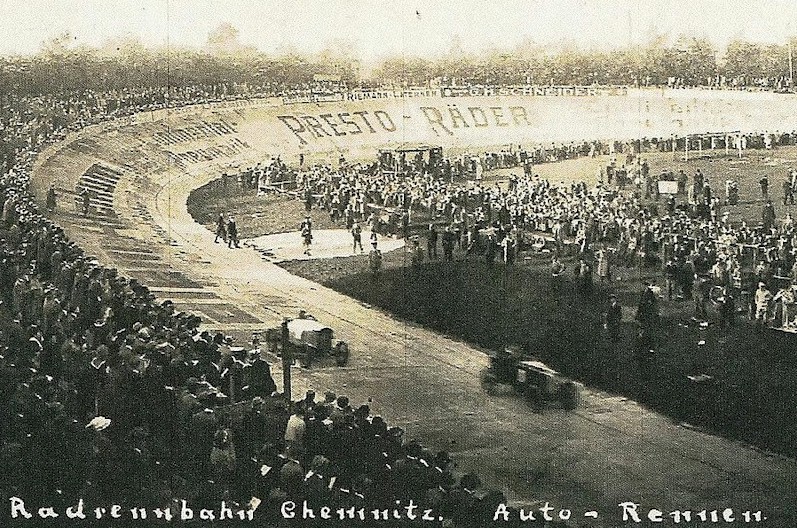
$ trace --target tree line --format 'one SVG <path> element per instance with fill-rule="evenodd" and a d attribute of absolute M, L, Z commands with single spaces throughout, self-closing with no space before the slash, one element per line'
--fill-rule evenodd
<path fill-rule="evenodd" d="M 120 47 L 111 52 L 90 48 L 71 49 L 58 43 L 46 47 L 38 55 L 0 58 L 0 94 L 34 95 L 83 91 L 141 90 L 203 85 L 229 93 L 267 92 L 277 95 L 298 89 L 313 89 L 317 74 L 341 79 L 338 85 L 348 87 L 388 85 L 407 86 L 451 85 L 455 84 L 514 85 L 525 84 L 548 85 L 707 86 L 786 88 L 790 86 L 790 47 L 797 47 L 797 38 L 786 44 L 763 44 L 739 40 L 731 42 L 721 55 L 708 40 L 697 38 L 681 38 L 673 44 L 654 43 L 605 51 L 584 50 L 572 47 L 555 49 L 526 44 L 510 49 L 471 54 L 456 50 L 435 58 L 413 57 L 390 57 L 366 72 L 359 58 L 350 53 L 325 52 L 313 55 L 292 51 L 274 55 L 251 49 L 152 49 L 137 45 Z"/>
<path fill-rule="evenodd" d="M 695 86 L 720 85 L 731 87 L 761 86 L 770 87 L 785 87 L 790 78 L 789 47 L 797 48 L 797 38 L 783 45 L 767 45 L 739 40 L 730 42 L 722 55 L 708 40 L 699 38 L 682 38 L 671 45 L 657 43 L 604 51 L 595 51 L 567 48 L 552 52 L 541 46 L 520 46 L 512 50 L 503 50 L 468 56 L 450 54 L 434 60 L 419 57 L 393 58 L 383 61 L 373 76 L 383 81 L 411 85 L 423 84 L 437 78 L 444 83 L 481 84 L 594 85 L 660 86 L 665 85 Z"/>

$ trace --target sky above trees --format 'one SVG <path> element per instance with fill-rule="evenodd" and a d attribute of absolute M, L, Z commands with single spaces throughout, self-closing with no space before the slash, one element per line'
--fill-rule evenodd
<path fill-rule="evenodd" d="M 35 53 L 46 46 L 112 48 L 127 45 L 186 47 L 230 51 L 250 49 L 268 53 L 343 51 L 373 64 L 389 56 L 441 57 L 452 52 L 478 53 L 493 50 L 513 50 L 543 46 L 559 51 L 571 48 L 603 50 L 655 43 L 674 44 L 683 36 L 707 40 L 721 52 L 733 40 L 783 44 L 788 36 L 797 34 L 797 2 L 790 0 L 484 0 L 390 0 L 269 0 L 254 2 L 250 0 L 31 0 L 8 2 L 0 19 L 0 55 Z"/>

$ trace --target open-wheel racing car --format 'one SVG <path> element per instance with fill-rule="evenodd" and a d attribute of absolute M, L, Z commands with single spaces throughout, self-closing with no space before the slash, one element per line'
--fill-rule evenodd
<path fill-rule="evenodd" d="M 483 387 L 488 394 L 495 394 L 501 391 L 502 386 L 520 394 L 535 406 L 540 407 L 549 402 L 558 402 L 565 410 L 572 410 L 578 407 L 580 400 L 580 388 L 578 384 L 560 374 L 532 356 L 524 356 L 516 347 L 509 347 L 501 351 L 489 354 L 489 366 L 482 372 L 481 381 Z"/>
<path fill-rule="evenodd" d="M 333 347 L 333 329 L 311 318 L 297 318 L 287 321 L 287 327 L 288 333 L 287 342 L 289 357 L 298 359 L 303 367 L 309 368 L 314 361 L 326 358 L 333 358 L 337 366 L 345 366 L 349 358 L 349 347 L 344 341 L 335 341 Z M 266 336 L 269 351 L 279 356 L 283 354 L 282 326 L 267 329 Z"/>

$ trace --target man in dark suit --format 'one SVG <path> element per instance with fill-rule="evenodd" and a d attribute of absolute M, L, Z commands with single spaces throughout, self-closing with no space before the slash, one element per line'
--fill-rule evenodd
<path fill-rule="evenodd" d="M 49 212 L 55 211 L 56 207 L 56 194 L 54 186 L 51 184 L 47 191 L 46 202 L 46 207 Z"/>
<path fill-rule="evenodd" d="M 226 224 L 223 213 L 220 213 L 217 220 L 216 227 L 216 233 L 214 243 L 218 243 L 218 239 L 222 237 L 222 240 L 226 242 L 227 238 Z"/>
<path fill-rule="evenodd" d="M 438 237 L 438 233 L 436 227 L 434 223 L 430 223 L 428 228 L 427 239 L 427 251 L 430 261 L 432 258 L 437 259 L 438 257 L 437 249 Z"/>
<path fill-rule="evenodd" d="M 358 222 L 354 222 L 351 228 L 351 233 L 353 241 L 353 252 L 356 252 L 358 247 L 361 253 L 363 250 L 362 241 L 361 243 L 362 230 Z"/>
<path fill-rule="evenodd" d="M 620 338 L 620 326 L 622 318 L 622 308 L 617 299 L 616 295 L 612 294 L 609 297 L 609 302 L 605 312 L 604 313 L 604 328 L 607 332 L 607 336 L 612 346 L 616 345 Z"/>
<path fill-rule="evenodd" d="M 642 328 L 649 331 L 657 325 L 659 317 L 659 311 L 657 299 L 650 282 L 645 282 L 645 287 L 640 298 L 636 318 Z"/>
<path fill-rule="evenodd" d="M 764 207 L 762 211 L 762 222 L 764 230 L 768 232 L 774 226 L 776 217 L 774 206 L 771 201 L 772 200 L 768 200 Z"/>
<path fill-rule="evenodd" d="M 382 268 L 382 252 L 377 248 L 378 244 L 375 240 L 372 244 L 372 248 L 369 254 L 369 268 L 373 277 L 378 278 Z"/>
<path fill-rule="evenodd" d="M 442 237 L 442 244 L 444 255 L 444 259 L 447 261 L 453 261 L 453 252 L 454 246 L 456 242 L 459 238 L 454 231 L 452 226 L 447 226 L 444 231 Z"/>
<path fill-rule="evenodd" d="M 551 262 L 551 290 L 555 293 L 559 293 L 562 287 L 563 280 L 563 274 L 565 273 L 566 269 L 565 265 L 560 261 L 556 255 L 554 255 Z"/>
<path fill-rule="evenodd" d="M 238 234 L 236 221 L 233 217 L 228 215 L 227 229 L 228 245 L 229 248 L 236 247 L 234 248 L 239 248 Z"/>

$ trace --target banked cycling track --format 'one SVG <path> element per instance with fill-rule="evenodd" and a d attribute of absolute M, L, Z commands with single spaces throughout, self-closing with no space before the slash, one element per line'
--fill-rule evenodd
<path fill-rule="evenodd" d="M 479 372 L 486 364 L 484 353 L 466 344 L 408 324 L 266 262 L 252 249 L 231 250 L 213 242 L 213 234 L 192 220 L 186 209 L 188 193 L 232 167 L 257 163 L 277 154 L 294 163 L 302 152 L 308 160 L 343 155 L 350 159 L 372 159 L 376 148 L 393 142 L 433 142 L 459 150 L 577 139 L 648 137 L 712 131 L 797 130 L 797 100 L 789 96 L 724 92 L 646 91 L 623 96 L 418 98 L 285 105 L 273 100 L 240 101 L 149 112 L 86 128 L 40 154 L 30 184 L 40 200 L 51 182 L 62 191 L 56 220 L 90 255 L 149 286 L 158 297 L 171 299 L 182 309 L 199 313 L 208 327 L 241 336 L 273 325 L 305 308 L 329 325 L 352 347 L 351 363 L 345 368 L 296 369 L 294 394 L 306 387 L 347 394 L 353 402 L 370 401 L 371 409 L 433 449 L 447 449 L 463 471 L 476 471 L 488 486 L 502 490 L 513 502 L 573 509 L 574 525 L 595 527 L 620 525 L 619 502 L 635 501 L 645 510 L 707 509 L 762 510 L 772 526 L 794 526 L 797 519 L 797 462 L 679 425 L 629 400 L 587 389 L 582 407 L 570 414 L 556 409 L 534 414 L 520 398 L 486 396 L 479 386 Z M 92 186 L 113 214 L 103 218 L 78 216 L 66 193 L 79 183 Z M 599 519 L 584 518 L 585 511 L 599 511 Z"/>

